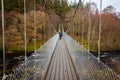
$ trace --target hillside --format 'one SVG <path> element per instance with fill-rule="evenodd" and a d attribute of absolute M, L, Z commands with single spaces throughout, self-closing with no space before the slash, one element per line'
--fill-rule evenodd
<path fill-rule="evenodd" d="M 37 32 L 36 36 L 37 40 L 37 48 L 38 48 L 47 40 L 55 34 L 53 27 L 54 26 L 57 31 L 58 29 L 58 25 L 62 23 L 64 24 L 64 29 L 66 30 L 69 26 L 68 34 L 74 38 L 82 44 L 82 34 L 83 36 L 83 43 L 84 47 L 88 47 L 87 45 L 88 41 L 87 41 L 89 22 L 88 16 L 89 17 L 88 11 L 89 13 L 89 8 L 88 4 L 80 6 L 77 10 L 76 14 L 72 22 L 72 20 L 71 20 L 74 13 L 76 4 L 69 7 L 67 3 L 63 1 L 62 3 L 63 5 L 61 6 L 59 1 L 57 2 L 56 0 L 55 4 L 52 4 L 52 2 L 48 0 L 46 5 L 45 7 L 43 1 L 41 1 L 37 0 L 36 8 L 36 12 L 32 11 L 34 10 L 34 4 L 31 0 L 31 2 L 27 1 L 27 46 L 27 51 L 29 52 L 34 51 L 34 46 L 35 36 L 34 32 L 35 24 L 36 22 L 36 28 Z M 6 53 L 13 53 L 17 51 L 24 51 L 24 24 L 23 15 L 23 3 L 22 1 L 18 2 L 14 1 L 13 4 L 9 4 L 8 6 L 8 3 L 11 3 L 10 0 L 6 0 L 5 7 L 5 43 Z M 101 51 L 120 51 L 120 35 L 119 37 L 120 31 L 120 18 L 115 14 L 119 14 L 117 13 L 108 11 L 111 6 L 109 6 L 103 10 L 102 16 L 102 20 L 101 47 Z M 96 52 L 98 48 L 98 37 L 99 17 L 99 13 L 96 8 L 95 10 L 90 12 L 91 19 L 90 23 L 91 27 L 90 32 L 91 37 L 90 38 L 90 50 Z M 2 31 L 0 27 L 0 51 L 2 51 Z M 34 17 L 36 17 L 36 21 L 34 23 Z M 14 4 L 18 4 L 17 6 Z M 1 19 L 1 15 L 0 17 Z M 82 32 L 83 30 L 83 34 Z"/>
<path fill-rule="evenodd" d="M 35 25 L 36 27 L 36 33 L 37 49 L 45 42 L 55 34 L 53 27 L 53 25 L 55 29 L 58 30 L 58 24 L 63 22 L 64 13 L 68 11 L 69 8 L 65 1 L 62 1 L 63 5 L 61 6 L 59 1 L 55 1 L 55 4 L 52 4 L 52 1 L 48 0 L 45 1 L 47 1 L 45 5 L 44 4 L 43 0 L 39 1 L 40 0 L 36 0 L 36 2 L 33 1 L 34 0 L 29 1 L 27 0 L 26 3 L 27 3 L 26 6 L 27 13 L 26 14 L 27 20 L 26 18 L 27 32 L 27 52 L 31 52 L 34 51 L 35 33 Z M 7 0 L 4 2 L 5 8 L 4 7 L 5 13 L 5 45 L 6 53 L 14 53 L 18 52 L 18 53 L 22 51 L 23 53 L 24 49 L 24 15 L 23 13 L 24 9 L 24 3 L 23 1 L 19 1 L 13 0 L 15 1 Z M 2 51 L 2 28 L 0 28 L 0 51 Z M 0 25 L 2 25 L 1 22 L 2 17 L 0 15 Z M 36 9 L 35 11 L 33 10 Z M 36 6 L 35 4 L 36 3 Z"/>
<path fill-rule="evenodd" d="M 73 16 L 75 9 L 71 9 L 66 15 L 65 22 L 66 20 L 65 26 L 66 24 L 66 28 L 69 27 L 68 34 L 69 34 L 79 42 L 82 44 L 82 35 L 83 37 L 83 43 L 84 47 L 88 48 L 88 35 L 90 32 L 90 51 L 95 51 L 95 53 L 98 49 L 98 43 L 99 27 L 99 16 L 100 18 L 99 13 L 97 7 L 93 8 L 96 10 L 93 11 L 91 7 L 90 18 L 90 22 L 89 19 L 89 6 L 85 5 L 84 6 L 80 6 L 77 10 L 75 17 L 71 21 L 71 16 Z M 112 6 L 108 6 L 102 11 L 101 18 L 102 16 L 102 21 L 101 25 L 102 29 L 101 36 L 101 51 L 120 51 L 120 35 L 119 37 L 120 33 L 120 19 L 117 12 L 113 12 L 113 8 Z M 90 30 L 89 28 L 90 25 Z M 94 7 L 94 4 L 93 5 Z"/>

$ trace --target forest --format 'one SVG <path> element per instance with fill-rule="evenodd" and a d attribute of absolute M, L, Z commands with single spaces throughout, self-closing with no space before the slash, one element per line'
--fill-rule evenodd
<path fill-rule="evenodd" d="M 77 4 L 77 3 L 74 3 L 70 5 L 67 3 L 68 2 L 63 0 L 60 2 L 59 0 L 55 0 L 54 2 L 51 0 L 26 0 L 27 17 L 26 22 L 27 20 L 27 52 L 33 52 L 34 50 L 34 41 L 35 37 L 34 34 L 34 28 L 35 24 L 34 19 L 34 15 L 36 18 L 36 28 L 37 32 L 36 36 L 37 40 L 37 48 L 38 48 L 42 45 L 50 38 L 55 34 L 55 33 L 52 27 L 54 24 L 55 29 L 58 31 L 59 24 L 63 24 L 65 31 L 69 26 L 68 34 L 78 41 L 81 44 L 86 48 L 89 46 L 87 46 L 88 40 L 87 42 L 88 31 L 88 27 L 89 25 L 91 26 L 90 31 L 90 51 L 94 51 L 97 52 L 98 48 L 98 43 L 99 17 L 99 12 L 97 6 L 94 2 L 92 3 L 91 4 L 92 7 L 90 9 L 90 3 L 83 4 L 81 1 L 79 4 L 80 4 L 78 8 L 76 10 Z M 4 4 L 5 16 L 4 14 L 5 20 L 5 46 L 6 52 L 7 54 L 11 53 L 20 52 L 24 51 L 24 16 L 24 5 L 23 0 L 4 0 Z M 101 51 L 120 51 L 120 25 L 120 13 L 115 11 L 115 8 L 112 6 L 110 5 L 108 6 L 102 10 L 102 20 L 101 47 Z M 2 53 L 2 27 L 0 27 L 0 50 Z M 0 16 L 0 25 L 2 25 L 1 18 L 2 20 L 2 16 Z M 88 20 L 89 14 L 90 11 L 90 24 L 89 23 L 89 18 Z M 76 11 L 76 13 L 73 19 L 72 16 L 74 15 L 75 9 Z M 82 36 L 83 38 L 83 44 L 82 41 Z M 1 2 L 0 4 L 0 9 L 1 7 Z M 33 10 L 35 9 L 36 11 Z M 0 11 L 1 13 L 1 9 Z M 52 25 L 51 23 L 52 21 Z"/>

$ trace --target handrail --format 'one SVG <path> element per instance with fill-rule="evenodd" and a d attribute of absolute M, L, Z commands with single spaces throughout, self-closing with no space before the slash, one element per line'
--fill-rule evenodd
<path fill-rule="evenodd" d="M 30 56 L 25 60 L 27 61 L 24 61 L 13 69 L 13 71 L 8 75 L 7 80 L 15 80 L 13 79 L 17 80 L 19 79 L 22 80 L 26 79 L 28 80 L 32 80 L 30 79 L 35 80 L 40 80 L 45 71 L 45 68 L 46 70 L 48 64 L 49 64 L 50 59 L 54 50 L 59 37 L 58 38 L 58 34 L 55 35 L 50 39 L 42 46 L 41 47 L 40 49 L 36 50 L 36 52 L 35 52 Z"/>
<path fill-rule="evenodd" d="M 63 36 L 68 48 L 72 58 L 77 69 L 79 76 L 81 80 L 120 80 L 119 74 L 117 73 L 102 62 L 100 60 L 98 63 L 98 60 L 93 54 L 89 52 L 84 48 L 77 42 L 68 35 L 65 33 L 64 32 L 64 36 Z"/>

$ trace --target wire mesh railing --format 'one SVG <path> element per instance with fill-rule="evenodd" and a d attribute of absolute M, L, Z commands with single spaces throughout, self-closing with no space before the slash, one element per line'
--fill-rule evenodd
<path fill-rule="evenodd" d="M 69 51 L 70 51 L 71 56 L 73 60 L 77 70 L 77 72 L 81 80 L 120 80 L 119 74 L 118 74 L 106 65 L 100 61 L 93 55 L 84 48 L 77 42 L 69 36 L 66 34 L 65 33 L 63 37 L 65 41 Z M 46 68 L 47 70 L 47 65 L 48 65 L 53 52 L 56 45 L 57 41 L 59 37 L 57 33 L 56 35 L 49 40 L 39 49 L 29 57 L 27 59 L 25 63 L 25 61 L 17 66 L 16 67 L 7 77 L 7 80 L 41 80 L 42 76 L 42 74 L 43 76 Z"/>
<path fill-rule="evenodd" d="M 76 67 L 78 74 L 81 80 L 120 80 L 120 78 L 119 74 L 118 74 L 102 62 L 97 59 L 93 54 L 89 52 L 84 48 L 77 42 L 65 33 L 64 35 L 64 39 L 67 45 L 68 49 L 70 52 L 72 58 Z"/>
<path fill-rule="evenodd" d="M 22 63 L 15 67 L 17 68 L 13 69 L 13 71 L 7 76 L 7 80 L 41 80 L 42 75 L 44 74 L 45 70 L 46 69 L 51 57 L 57 42 L 59 37 L 58 38 L 58 34 L 57 34 L 50 39 L 42 46 L 41 47 L 41 48 L 37 50 L 37 51 L 27 58 L 27 60 L 22 62 Z"/>

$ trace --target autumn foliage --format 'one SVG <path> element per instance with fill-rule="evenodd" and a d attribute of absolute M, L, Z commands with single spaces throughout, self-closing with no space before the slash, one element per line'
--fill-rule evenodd
<path fill-rule="evenodd" d="M 92 3 L 91 5 L 95 7 L 90 9 L 92 10 L 90 10 L 89 5 L 89 3 L 83 6 L 79 6 L 79 9 L 78 7 L 77 12 L 74 18 L 72 18 L 72 17 L 74 13 L 75 9 L 71 9 L 71 11 L 69 11 L 66 15 L 66 20 L 67 22 L 65 23 L 67 28 L 68 27 L 69 27 L 67 32 L 75 39 L 81 43 L 82 46 L 83 44 L 85 48 L 88 48 L 88 34 L 91 34 L 89 35 L 90 37 L 90 50 L 93 51 L 97 51 L 98 49 L 98 39 L 99 31 L 99 27 L 100 19 L 99 21 L 100 16 L 99 12 L 94 2 L 94 4 Z M 102 18 L 101 27 L 102 31 L 101 29 L 101 51 L 119 51 L 120 49 L 120 35 L 119 37 L 120 33 L 120 16 L 116 15 L 119 14 L 120 14 L 120 13 L 114 12 L 114 8 L 111 6 L 106 7 L 102 12 L 101 17 Z M 88 12 L 90 11 L 90 13 Z M 90 15 L 90 18 L 89 16 Z M 71 20 L 72 19 L 74 20 Z"/>

